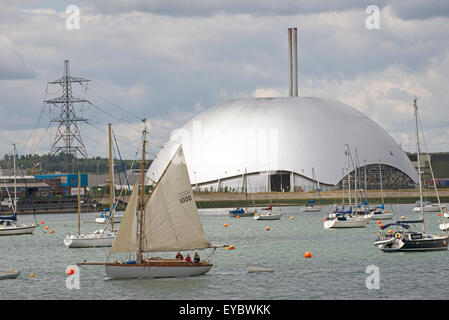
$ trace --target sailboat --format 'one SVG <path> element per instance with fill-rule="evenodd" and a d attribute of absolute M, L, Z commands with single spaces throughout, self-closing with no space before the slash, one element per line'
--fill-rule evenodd
<path fill-rule="evenodd" d="M 141 171 L 141 188 L 134 188 L 116 237 L 109 253 L 136 253 L 136 260 L 118 262 L 92 263 L 84 262 L 77 265 L 104 265 L 107 278 L 157 278 L 189 276 L 205 275 L 214 265 L 206 260 L 193 263 L 181 260 L 156 257 L 144 257 L 144 253 L 192 250 L 200 250 L 212 247 L 204 233 L 196 205 L 181 145 L 166 168 L 147 199 L 144 199 L 145 138 L 144 137 Z M 138 201 L 141 205 L 137 214 Z M 140 201 L 137 197 L 140 189 Z"/>
<path fill-rule="evenodd" d="M 78 175 L 78 234 L 73 234 L 67 233 L 64 239 L 64 243 L 67 247 L 72 248 L 102 247 L 108 247 L 112 246 L 116 233 L 114 229 L 114 209 L 112 212 L 109 221 L 111 227 L 111 231 L 107 231 L 108 225 L 106 225 L 105 228 L 96 230 L 93 232 L 85 233 L 81 233 L 80 226 L 80 213 L 81 209 L 80 198 L 80 183 L 81 177 L 79 172 Z M 108 124 L 109 138 L 109 174 L 111 183 L 110 184 L 110 199 L 111 209 L 113 206 L 115 201 L 113 179 L 112 153 L 111 138 L 111 124 Z"/>
<path fill-rule="evenodd" d="M 393 219 L 394 214 L 385 210 L 384 201 L 383 189 L 382 176 L 382 170 L 380 160 L 379 161 L 379 167 L 380 181 L 381 193 L 382 201 L 381 205 L 376 207 L 371 213 L 371 219 L 374 220 L 384 220 Z"/>
<path fill-rule="evenodd" d="M 0 236 L 5 235 L 15 235 L 28 234 L 32 234 L 37 226 L 37 224 L 26 225 L 17 223 L 17 199 L 16 166 L 16 154 L 17 152 L 15 143 L 13 144 L 14 150 L 13 162 L 14 166 L 14 199 L 12 200 L 10 194 L 10 202 L 12 205 L 13 214 L 6 216 L 0 216 Z M 9 189 L 6 187 L 7 191 Z"/>
<path fill-rule="evenodd" d="M 229 216 L 234 217 L 248 217 L 257 215 L 257 210 L 255 209 L 250 209 L 247 207 L 245 208 L 237 208 L 233 210 L 229 210 Z M 247 183 L 248 175 L 247 177 L 246 167 L 245 170 L 245 192 L 246 202 L 248 202 L 248 198 L 247 187 L 248 189 Z"/>
<path fill-rule="evenodd" d="M 282 214 L 279 210 L 279 212 L 273 212 L 272 202 L 272 198 L 271 187 L 270 185 L 270 202 L 268 207 L 262 208 L 262 212 L 260 213 L 255 213 L 254 216 L 254 220 L 280 220 Z M 270 171 L 267 171 L 267 179 L 268 177 L 268 172 Z"/>
<path fill-rule="evenodd" d="M 420 201 L 420 220 L 399 221 L 385 225 L 381 228 L 380 233 L 374 244 L 376 246 L 381 250 L 385 252 L 408 251 L 419 251 L 442 250 L 447 250 L 448 246 L 448 235 L 444 236 L 434 235 L 425 232 L 423 202 L 423 194 L 421 177 L 420 150 L 418 127 L 418 114 L 417 99 L 415 96 L 414 101 L 414 109 L 416 136 L 417 157 Z M 410 231 L 411 224 L 421 224 L 421 231 Z M 386 232 L 383 230 L 394 226 L 396 227 L 396 232 L 390 229 Z"/>
<path fill-rule="evenodd" d="M 300 209 L 304 212 L 320 212 L 321 210 L 321 206 L 319 206 L 315 205 L 315 199 L 313 198 L 312 200 L 308 200 L 306 201 L 306 205 Z M 315 178 L 314 169 L 312 166 L 312 177 L 315 181 L 316 184 L 315 191 L 318 190 L 317 180 Z"/>
<path fill-rule="evenodd" d="M 331 211 L 328 218 L 324 220 L 324 229 L 339 228 L 357 228 L 364 227 L 371 221 L 366 215 L 362 215 L 358 214 L 352 207 L 351 200 L 351 185 L 349 170 L 349 162 L 350 152 L 349 147 L 346 143 L 347 150 L 345 152 L 347 156 L 348 197 L 350 206 L 346 211 L 343 206 L 340 210 L 337 206 Z M 354 173 L 355 173 L 354 185 L 355 203 L 355 208 L 357 208 L 357 172 L 355 167 Z"/>

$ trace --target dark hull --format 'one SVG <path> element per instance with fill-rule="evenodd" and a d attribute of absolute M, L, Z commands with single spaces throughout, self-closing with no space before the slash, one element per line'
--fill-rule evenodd
<path fill-rule="evenodd" d="M 442 238 L 440 239 L 421 239 L 404 241 L 404 246 L 398 251 L 421 251 L 442 250 L 447 250 L 448 248 L 448 239 L 446 238 Z"/>

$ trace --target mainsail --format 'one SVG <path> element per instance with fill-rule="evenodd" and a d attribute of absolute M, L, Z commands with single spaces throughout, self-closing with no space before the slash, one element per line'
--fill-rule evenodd
<path fill-rule="evenodd" d="M 142 252 L 169 251 L 203 249 L 211 246 L 203 231 L 197 208 L 195 203 L 182 148 L 181 146 L 174 156 L 163 174 L 156 185 L 150 197 L 145 206 L 142 249 Z"/>
<path fill-rule="evenodd" d="M 153 190 L 144 208 L 143 227 L 142 252 L 154 252 L 203 249 L 211 246 L 204 233 L 194 198 L 182 149 L 180 147 L 166 169 Z M 138 241 L 138 232 L 136 211 L 138 203 L 138 183 L 136 182 L 116 237 L 111 248 L 111 253 L 118 252 L 130 252 L 139 250 Z"/>
<path fill-rule="evenodd" d="M 137 180 L 133 188 L 133 190 L 120 225 L 120 227 L 114 240 L 111 250 L 112 253 L 117 252 L 128 252 L 137 251 L 137 218 L 136 213 L 138 202 L 138 196 L 139 184 Z"/>

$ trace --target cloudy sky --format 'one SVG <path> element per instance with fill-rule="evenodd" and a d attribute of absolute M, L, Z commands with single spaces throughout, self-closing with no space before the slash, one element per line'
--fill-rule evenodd
<path fill-rule="evenodd" d="M 143 117 L 151 123 L 150 140 L 153 155 L 172 129 L 180 126 L 197 113 L 229 98 L 288 96 L 288 71 L 287 28 L 299 27 L 299 95 L 335 98 L 359 110 L 374 120 L 395 138 L 406 151 L 414 151 L 412 101 L 414 95 L 418 97 L 428 150 L 433 151 L 449 151 L 449 2 L 445 0 L 362 1 L 358 0 L 329 1 L 207 0 L 176 1 L 158 0 L 83 0 L 77 1 L 47 0 L 43 1 L 17 0 L 0 2 L 0 133 L 0 156 L 11 152 L 13 142 L 17 143 L 20 154 L 49 152 L 55 129 L 50 120 L 58 115 L 56 110 L 45 105 L 42 101 L 57 97 L 61 92 L 60 87 L 46 84 L 61 77 L 64 59 L 70 60 L 71 74 L 91 80 L 86 89 L 74 84 L 73 95 L 91 100 L 92 105 L 84 104 L 76 108 L 79 115 L 89 119 L 89 123 L 80 126 L 89 156 L 107 156 L 107 123 L 111 121 L 123 156 L 134 159 L 139 144 Z M 69 29 L 66 24 L 69 14 L 65 12 L 68 5 L 76 5 L 80 10 L 80 29 Z M 365 24 L 370 15 L 365 8 L 373 4 L 380 9 L 379 29 L 368 29 Z"/>

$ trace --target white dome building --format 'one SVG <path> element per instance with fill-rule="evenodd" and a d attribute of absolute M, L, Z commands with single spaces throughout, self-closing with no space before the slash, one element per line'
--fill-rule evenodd
<path fill-rule="evenodd" d="M 348 105 L 332 99 L 305 97 L 287 97 L 279 98 L 239 99 L 229 100 L 214 106 L 196 115 L 182 127 L 172 132 L 170 139 L 161 150 L 146 173 L 149 180 L 157 181 L 178 147 L 182 144 L 192 186 L 201 189 L 215 190 L 222 189 L 239 191 L 246 185 L 249 192 L 284 191 L 309 190 L 319 185 L 322 190 L 335 186 L 347 175 L 348 159 L 345 144 L 349 146 L 352 161 L 349 166 L 352 172 L 357 159 L 360 167 L 380 164 L 390 167 L 412 183 L 418 181 L 417 173 L 408 157 L 388 133 L 368 117 Z"/>

